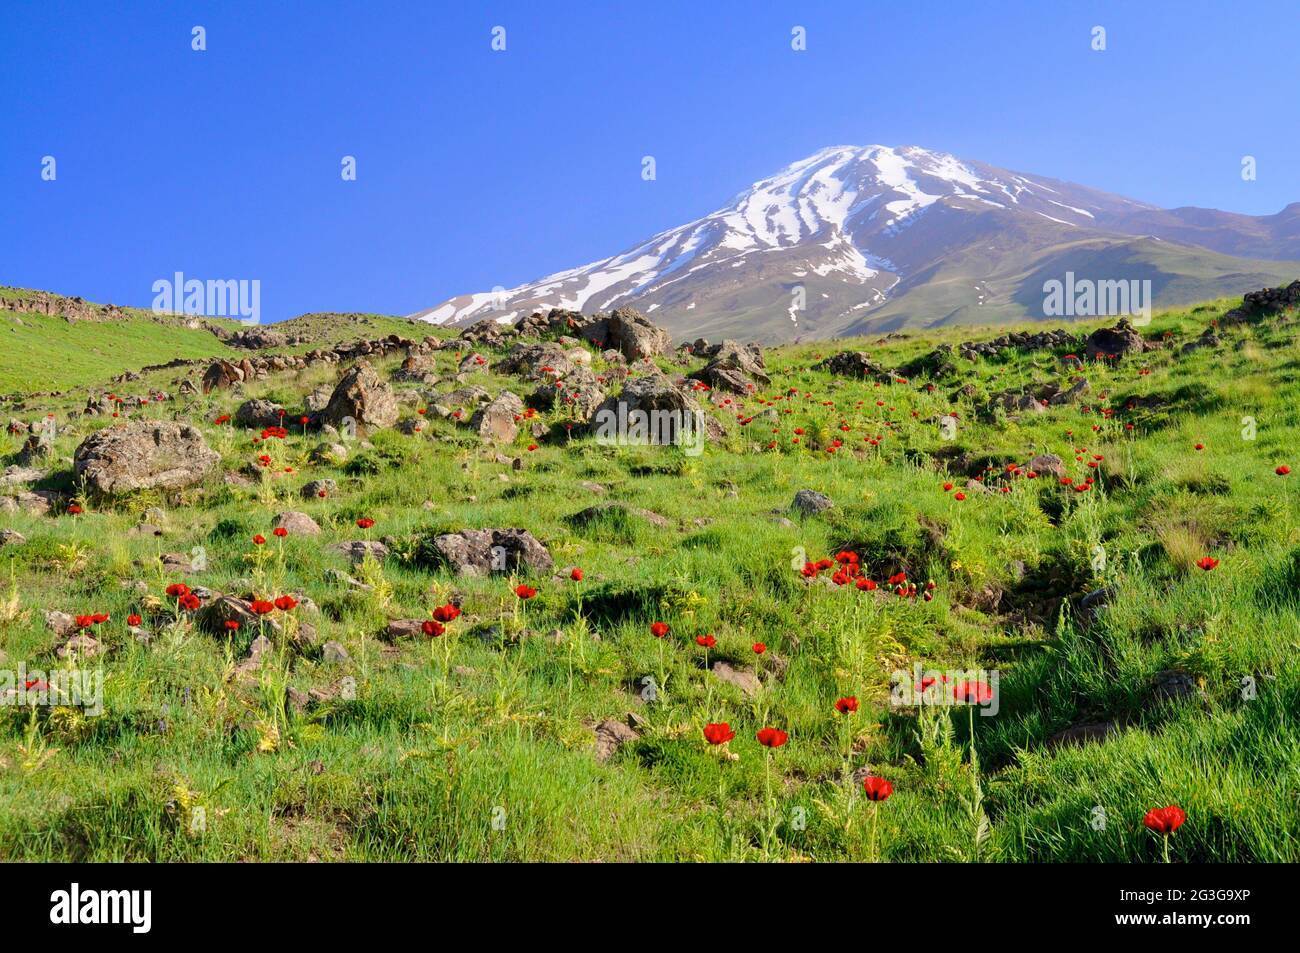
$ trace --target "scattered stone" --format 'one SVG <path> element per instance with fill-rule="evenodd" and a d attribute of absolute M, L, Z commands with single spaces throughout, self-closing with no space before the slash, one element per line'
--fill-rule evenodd
<path fill-rule="evenodd" d="M 340 553 L 349 559 L 354 566 L 365 562 L 368 557 L 380 563 L 389 556 L 389 549 L 384 543 L 377 541 L 358 541 L 339 542 L 329 548 Z"/>
<path fill-rule="evenodd" d="M 639 738 L 639 734 L 625 723 L 611 719 L 607 719 L 596 726 L 594 731 L 596 740 L 595 755 L 598 762 L 604 763 L 614 756 L 623 745 Z"/>
<path fill-rule="evenodd" d="M 834 506 L 830 498 L 816 491 L 805 489 L 796 492 L 790 508 L 805 516 L 815 515 L 830 509 Z"/>
<path fill-rule="evenodd" d="M 15 530 L 6 528 L 0 530 L 0 548 L 22 545 L 26 542 L 26 538 L 22 534 Z"/>
<path fill-rule="evenodd" d="M 332 640 L 325 643 L 322 650 L 322 658 L 326 663 L 335 664 L 341 664 L 347 662 L 350 657 L 346 649 L 341 643 Z"/>
<path fill-rule="evenodd" d="M 508 443 L 514 441 L 518 433 L 518 421 L 523 414 L 524 408 L 522 400 L 511 391 L 504 391 L 488 404 L 477 411 L 471 419 L 470 426 L 474 428 L 482 439 L 498 443 Z"/>
<path fill-rule="evenodd" d="M 273 527 L 282 527 L 286 529 L 290 536 L 313 536 L 321 534 L 320 526 L 307 514 L 295 511 L 286 511 L 276 515 L 273 522 Z"/>
<path fill-rule="evenodd" d="M 752 698 L 757 696 L 761 690 L 761 683 L 755 674 L 735 667 L 724 661 L 715 661 L 711 669 L 713 675 L 723 682 L 735 686 L 740 689 L 745 696 Z"/>

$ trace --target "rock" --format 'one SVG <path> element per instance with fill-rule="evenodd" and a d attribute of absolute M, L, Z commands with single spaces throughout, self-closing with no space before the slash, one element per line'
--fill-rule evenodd
<path fill-rule="evenodd" d="M 197 483 L 219 464 L 220 456 L 207 446 L 200 432 L 189 424 L 152 421 L 144 421 L 99 431 L 85 439 L 74 453 L 74 467 L 76 478 L 85 480 L 91 491 L 102 494 L 112 494 L 144 489 L 177 489 Z"/>
<path fill-rule="evenodd" d="M 26 542 L 26 538 L 20 533 L 15 530 L 6 528 L 0 530 L 0 548 L 21 545 Z"/>
<path fill-rule="evenodd" d="M 202 377 L 202 390 L 205 394 L 215 390 L 220 390 L 232 388 L 244 380 L 244 372 L 240 367 L 225 360 L 218 360 L 209 366 Z"/>
<path fill-rule="evenodd" d="M 600 318 L 580 329 L 581 336 L 602 349 L 615 349 L 630 362 L 660 355 L 668 349 L 671 339 L 667 331 L 654 325 L 639 312 L 632 308 L 619 308 L 606 317 Z"/>
<path fill-rule="evenodd" d="M 843 376 L 861 379 L 872 379 L 885 383 L 891 382 L 896 375 L 870 359 L 864 351 L 843 351 L 813 366 L 815 370 L 822 370 L 838 376 Z"/>
<path fill-rule="evenodd" d="M 40 490 L 31 492 L 21 492 L 14 496 L 0 498 L 0 512 L 16 513 L 21 511 L 32 515 L 41 516 L 48 515 L 59 503 L 59 495 L 53 491 Z"/>
<path fill-rule="evenodd" d="M 229 595 L 220 595 L 201 609 L 198 615 L 199 624 L 204 630 L 216 635 L 229 636 L 238 631 L 259 632 L 263 626 L 273 632 L 279 632 L 279 623 L 269 616 L 264 617 L 252 612 L 251 602 Z M 233 630 L 226 627 L 225 622 L 239 622 L 239 630 Z"/>
<path fill-rule="evenodd" d="M 1058 406 L 1073 403 L 1090 391 L 1090 382 L 1085 378 L 1079 378 L 1068 390 L 1055 394 L 1049 398 L 1049 403 L 1054 406 Z"/>
<path fill-rule="evenodd" d="M 344 555 L 355 565 L 359 565 L 368 558 L 372 558 L 377 562 L 381 562 L 389 556 L 389 549 L 384 543 L 377 541 L 350 541 L 334 544 L 331 549 Z"/>
<path fill-rule="evenodd" d="M 313 464 L 337 466 L 348 460 L 348 448 L 342 444 L 336 442 L 332 443 L 320 443 L 312 450 L 309 459 Z"/>
<path fill-rule="evenodd" d="M 566 376 L 574 370 L 574 366 L 565 348 L 555 343 L 543 343 L 529 344 L 521 343 L 516 345 L 493 368 L 496 372 L 521 376 L 528 380 L 541 380 L 550 379 L 556 376 Z"/>
<path fill-rule="evenodd" d="M 1089 360 L 1096 359 L 1099 355 L 1103 357 L 1116 357 L 1126 354 L 1143 352 L 1152 349 L 1126 318 L 1122 318 L 1111 328 L 1102 328 L 1095 331 L 1088 337 L 1086 344 L 1086 355 Z"/>
<path fill-rule="evenodd" d="M 514 441 L 518 433 L 517 421 L 523 413 L 524 409 L 522 400 L 512 392 L 504 391 L 488 404 L 477 411 L 470 420 L 470 426 L 474 428 L 482 439 L 493 442 L 506 443 Z"/>
<path fill-rule="evenodd" d="M 640 737 L 638 733 L 625 723 L 611 719 L 607 719 L 596 726 L 594 731 L 596 740 L 595 751 L 596 761 L 603 763 L 609 760 L 619 749 L 623 745 Z"/>
<path fill-rule="evenodd" d="M 350 657 L 346 649 L 341 643 L 332 640 L 326 642 L 322 649 L 322 658 L 326 663 L 335 664 L 341 664 L 347 662 Z"/>
<path fill-rule="evenodd" d="M 17 486 L 23 484 L 33 483 L 46 477 L 49 471 L 25 466 L 12 465 L 5 468 L 3 475 L 0 475 L 0 486 L 8 487 Z"/>
<path fill-rule="evenodd" d="M 1034 471 L 1040 475 L 1048 475 L 1059 478 L 1066 475 L 1066 468 L 1061 457 L 1052 454 L 1039 454 L 1030 459 L 1023 469 Z"/>
<path fill-rule="evenodd" d="M 1114 588 L 1108 586 L 1093 591 L 1085 595 L 1079 603 L 1079 608 L 1086 620 L 1091 620 L 1104 611 L 1115 594 Z"/>
<path fill-rule="evenodd" d="M 57 637 L 66 637 L 76 632 L 77 628 L 74 617 L 68 614 L 54 610 L 47 610 L 44 615 L 46 625 Z"/>
<path fill-rule="evenodd" d="M 164 573 L 172 576 L 190 574 L 193 570 L 189 556 L 185 554 L 171 553 L 164 553 L 159 557 Z"/>
<path fill-rule="evenodd" d="M 530 533 L 522 529 L 485 529 L 481 530 L 463 530 L 458 533 L 438 535 L 432 541 L 432 554 L 436 561 L 446 566 L 459 575 L 484 576 L 496 572 L 509 573 L 523 571 L 537 573 L 549 571 L 554 563 L 547 549 Z"/>
<path fill-rule="evenodd" d="M 579 366 L 571 373 L 561 378 L 544 381 L 531 395 L 530 404 L 541 409 L 558 409 L 582 424 L 589 423 L 605 400 L 607 394 L 594 374 L 584 367 Z"/>
<path fill-rule="evenodd" d="M 738 687 L 744 695 L 751 698 L 757 696 L 761 690 L 761 683 L 755 674 L 732 666 L 729 662 L 721 661 L 715 661 L 711 669 L 713 675 L 723 682 Z"/>
<path fill-rule="evenodd" d="M 276 515 L 273 522 L 273 527 L 282 527 L 286 529 L 290 536 L 312 536 L 319 535 L 321 530 L 318 524 L 307 514 L 295 511 L 286 511 Z"/>
<path fill-rule="evenodd" d="M 805 516 L 815 515 L 832 508 L 834 504 L 827 496 L 812 490 L 804 489 L 796 492 L 790 508 Z"/>
<path fill-rule="evenodd" d="M 391 641 L 409 638 L 419 638 L 423 636 L 422 628 L 424 620 L 420 619 L 389 620 L 383 637 Z"/>
<path fill-rule="evenodd" d="M 1194 677 L 1190 673 L 1174 670 L 1165 670 L 1158 673 L 1154 678 L 1149 699 L 1152 704 L 1202 696 L 1201 691 Z"/>
<path fill-rule="evenodd" d="M 77 658 L 91 658 L 100 654 L 103 650 L 101 643 L 85 632 L 73 635 L 65 644 L 56 649 L 56 654 L 60 659 Z"/>
<path fill-rule="evenodd" d="M 283 408 L 273 402 L 259 398 L 244 401 L 237 409 L 234 415 L 234 422 L 237 426 L 258 429 L 281 425 L 284 418 Z"/>
<path fill-rule="evenodd" d="M 323 493 L 326 497 L 335 495 L 337 488 L 337 482 L 331 479 L 323 479 L 321 480 L 314 480 L 304 485 L 300 491 L 300 496 L 304 499 L 319 499 Z"/>
<path fill-rule="evenodd" d="M 1047 742 L 1049 749 L 1065 745 L 1081 745 L 1091 742 L 1100 743 L 1111 735 L 1119 732 L 1120 728 L 1115 722 L 1091 722 L 1072 725 L 1052 735 Z"/>
<path fill-rule="evenodd" d="M 701 445 L 705 438 L 715 440 L 723 436 L 720 425 L 712 416 L 704 412 L 689 394 L 656 369 L 648 374 L 628 379 L 619 395 L 607 398 L 593 416 L 592 424 L 599 440 L 609 440 L 656 445 L 680 444 L 690 447 Z"/>
<path fill-rule="evenodd" d="M 709 349 L 711 358 L 705 368 L 688 376 L 706 382 L 712 389 L 725 390 L 740 394 L 752 392 L 758 384 L 768 385 L 771 381 L 764 368 L 762 350 L 758 344 L 741 345 L 731 340 L 724 340 L 721 344 Z"/>
<path fill-rule="evenodd" d="M 344 376 L 334 390 L 322 415 L 323 420 L 337 427 L 346 427 L 345 421 L 351 419 L 360 432 L 389 427 L 396 423 L 399 415 L 398 401 L 393 390 L 366 361 L 359 361 Z"/>
<path fill-rule="evenodd" d="M 53 454 L 55 432 L 53 427 L 43 428 L 28 436 L 19 452 L 17 462 L 20 466 L 29 467 L 33 464 L 50 458 Z"/>

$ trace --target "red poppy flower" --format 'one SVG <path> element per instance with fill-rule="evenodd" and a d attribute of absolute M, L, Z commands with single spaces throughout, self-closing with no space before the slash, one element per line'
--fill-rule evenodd
<path fill-rule="evenodd" d="M 991 687 L 986 683 L 977 681 L 962 681 L 956 684 L 953 689 L 953 696 L 957 701 L 969 704 L 983 704 L 992 700 L 993 695 Z"/>
<path fill-rule="evenodd" d="M 89 615 L 77 615 L 74 621 L 78 628 L 82 629 L 86 629 L 94 624 L 93 616 Z"/>
<path fill-rule="evenodd" d="M 257 534 L 252 537 L 252 541 L 254 545 L 260 546 L 265 544 L 266 540 L 264 536 L 260 534 Z"/>
<path fill-rule="evenodd" d="M 528 445 L 527 450 L 530 452 L 536 451 L 538 448 L 537 444 L 533 443 L 533 444 Z"/>
<path fill-rule="evenodd" d="M 201 607 L 201 599 L 192 593 L 181 596 L 178 601 L 181 608 L 190 611 L 195 611 Z"/>
<path fill-rule="evenodd" d="M 286 527 L 277 527 L 273 529 L 273 535 L 278 538 L 286 538 L 289 534 Z"/>
<path fill-rule="evenodd" d="M 735 731 L 730 728 L 729 723 L 723 723 L 710 723 L 705 726 L 703 730 L 704 737 L 709 744 L 714 745 L 721 745 L 735 738 Z"/>
<path fill-rule="evenodd" d="M 1284 464 L 1278 466 L 1275 470 L 1275 474 L 1284 476 L 1289 474 L 1292 471 L 1289 465 Z"/>
<path fill-rule="evenodd" d="M 954 494 L 954 499 L 959 501 L 963 501 L 967 498 L 963 492 L 958 492 Z"/>
<path fill-rule="evenodd" d="M 950 482 L 943 483 L 943 490 L 946 492 L 950 491 L 954 488 L 954 484 Z"/>
<path fill-rule="evenodd" d="M 842 714 L 849 714 L 858 711 L 859 707 L 859 702 L 855 696 L 849 696 L 838 699 L 835 703 L 835 707 L 838 712 Z"/>
<path fill-rule="evenodd" d="M 80 515 L 83 511 L 82 507 L 76 504 L 72 504 L 68 506 L 67 512 L 71 515 Z"/>
<path fill-rule="evenodd" d="M 127 624 L 132 627 L 139 626 L 142 622 L 142 617 L 136 614 L 132 614 L 127 616 Z"/>
<path fill-rule="evenodd" d="M 96 613 L 91 616 L 93 624 L 99 625 L 110 620 L 110 616 L 108 613 Z"/>
<path fill-rule="evenodd" d="M 865 578 L 859 578 L 856 582 L 856 586 L 859 590 L 868 591 L 873 591 L 877 589 L 877 585 L 873 580 Z"/>
<path fill-rule="evenodd" d="M 517 597 L 523 600 L 528 600 L 534 598 L 537 594 L 537 590 L 525 584 L 521 584 L 515 587 L 514 591 Z"/>
<path fill-rule="evenodd" d="M 1204 556 L 1195 563 L 1198 567 L 1205 571 L 1211 571 L 1219 565 L 1219 560 L 1208 556 Z"/>
<path fill-rule="evenodd" d="M 275 607 L 282 611 L 292 611 L 298 604 L 296 599 L 289 595 L 283 595 L 278 597 L 274 601 Z"/>
<path fill-rule="evenodd" d="M 356 524 L 359 528 L 368 529 L 375 525 L 375 521 L 370 518 L 361 518 L 356 520 Z"/>
<path fill-rule="evenodd" d="M 752 649 L 754 653 L 759 655 L 764 654 L 767 650 L 766 644 L 761 642 L 753 643 Z"/>
<path fill-rule="evenodd" d="M 788 740 L 787 733 L 779 729 L 772 727 L 765 727 L 756 733 L 756 737 L 759 743 L 764 746 L 770 748 L 777 748 L 786 744 Z"/>
<path fill-rule="evenodd" d="M 669 630 L 668 624 L 661 622 L 653 622 L 650 627 L 650 631 L 653 636 L 657 638 L 663 638 L 668 634 Z"/>
<path fill-rule="evenodd" d="M 190 594 L 190 589 L 185 583 L 173 583 L 166 588 L 165 592 L 169 597 L 178 598 Z"/>
<path fill-rule="evenodd" d="M 214 420 L 214 424 L 219 426 L 228 423 L 231 419 L 230 415 L 221 415 Z"/>
<path fill-rule="evenodd" d="M 237 631 L 240 627 L 240 622 L 236 620 L 226 620 L 223 624 L 225 629 L 232 632 Z"/>
<path fill-rule="evenodd" d="M 265 600 L 255 600 L 250 603 L 250 608 L 256 615 L 265 615 L 274 611 L 276 607 L 273 602 Z"/>
<path fill-rule="evenodd" d="M 323 499 L 327 497 L 327 491 L 324 489 L 320 489 L 317 494 L 319 498 Z"/>
<path fill-rule="evenodd" d="M 303 427 L 307 426 L 309 422 L 309 418 L 304 415 L 299 418 L 299 422 Z"/>
<path fill-rule="evenodd" d="M 442 636 L 445 632 L 445 626 L 436 620 L 425 620 L 422 624 L 422 630 L 424 634 L 433 637 Z"/>
<path fill-rule="evenodd" d="M 1147 812 L 1144 818 L 1144 824 L 1147 828 L 1163 835 L 1169 835 L 1178 829 L 1186 819 L 1186 814 L 1181 808 L 1175 805 L 1171 805 L 1166 807 L 1153 809 Z"/>
<path fill-rule="evenodd" d="M 864 794 L 870 801 L 877 802 L 885 800 L 893 794 L 893 786 L 888 780 L 874 776 L 869 776 L 863 779 Z"/>
<path fill-rule="evenodd" d="M 1202 443 L 1198 443 L 1194 445 L 1194 450 L 1200 451 L 1204 449 L 1204 445 Z"/>
<path fill-rule="evenodd" d="M 571 571 L 570 576 L 571 580 L 576 581 L 582 581 L 584 577 L 584 573 L 582 569 L 575 566 Z"/>
<path fill-rule="evenodd" d="M 695 641 L 699 645 L 706 648 L 711 648 L 717 645 L 717 639 L 711 634 L 707 634 L 705 635 L 697 636 Z"/>
<path fill-rule="evenodd" d="M 445 623 L 450 622 L 457 618 L 461 613 L 460 608 L 452 604 L 448 603 L 434 609 L 432 615 L 435 620 Z"/>

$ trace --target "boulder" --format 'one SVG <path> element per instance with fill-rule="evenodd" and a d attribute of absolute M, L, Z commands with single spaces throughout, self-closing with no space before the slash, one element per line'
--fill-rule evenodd
<path fill-rule="evenodd" d="M 234 415 L 234 423 L 239 426 L 256 429 L 282 425 L 284 417 L 283 408 L 273 402 L 259 398 L 244 401 L 237 409 Z"/>
<path fill-rule="evenodd" d="M 553 561 L 546 547 L 524 529 L 485 529 L 481 530 L 463 530 L 457 533 L 438 535 L 432 539 L 430 554 L 436 562 L 446 566 L 459 575 L 474 576 L 485 576 L 495 572 L 544 572 L 552 569 Z"/>
<path fill-rule="evenodd" d="M 220 463 L 219 454 L 209 448 L 198 430 L 189 424 L 155 421 L 143 421 L 99 431 L 87 438 L 77 448 L 74 455 L 75 476 L 85 481 L 92 491 L 102 494 L 111 494 L 143 489 L 178 489 L 198 482 Z"/>
<path fill-rule="evenodd" d="M 335 388 L 322 415 L 324 421 L 338 427 L 343 427 L 348 419 L 354 422 L 359 432 L 389 427 L 396 423 L 399 415 L 398 401 L 393 390 L 366 361 L 359 361 L 343 377 Z"/>
<path fill-rule="evenodd" d="M 489 403 L 476 411 L 470 421 L 470 426 L 474 428 L 483 440 L 500 443 L 511 443 L 518 434 L 518 420 L 524 412 L 523 401 L 511 391 L 504 391 Z"/>
<path fill-rule="evenodd" d="M 313 536 L 321 534 L 320 526 L 307 514 L 295 511 L 286 511 L 276 515 L 272 527 L 282 527 L 286 529 L 290 536 Z"/>

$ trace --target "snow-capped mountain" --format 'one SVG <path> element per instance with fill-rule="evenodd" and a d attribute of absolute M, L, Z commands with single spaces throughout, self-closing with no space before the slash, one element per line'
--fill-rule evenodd
<path fill-rule="evenodd" d="M 511 321 L 533 311 L 555 307 L 591 312 L 630 304 L 680 335 L 710 333 L 766 340 L 834 334 L 920 322 L 985 321 L 1034 315 L 1022 291 L 1026 273 L 1067 269 L 1076 258 L 1082 266 L 1123 268 L 1126 254 L 1144 266 L 1153 255 L 1150 238 L 1134 243 L 1132 235 L 1187 228 L 1186 216 L 1085 187 L 1003 169 L 920 147 L 829 147 L 751 186 L 725 207 L 695 221 L 664 231 L 620 254 L 516 288 L 457 297 L 411 317 L 441 324 L 464 324 L 486 319 Z M 1258 285 L 1257 272 L 1234 260 L 1203 262 L 1201 253 L 1193 270 L 1202 282 L 1205 270 L 1238 274 L 1245 290 Z"/>

